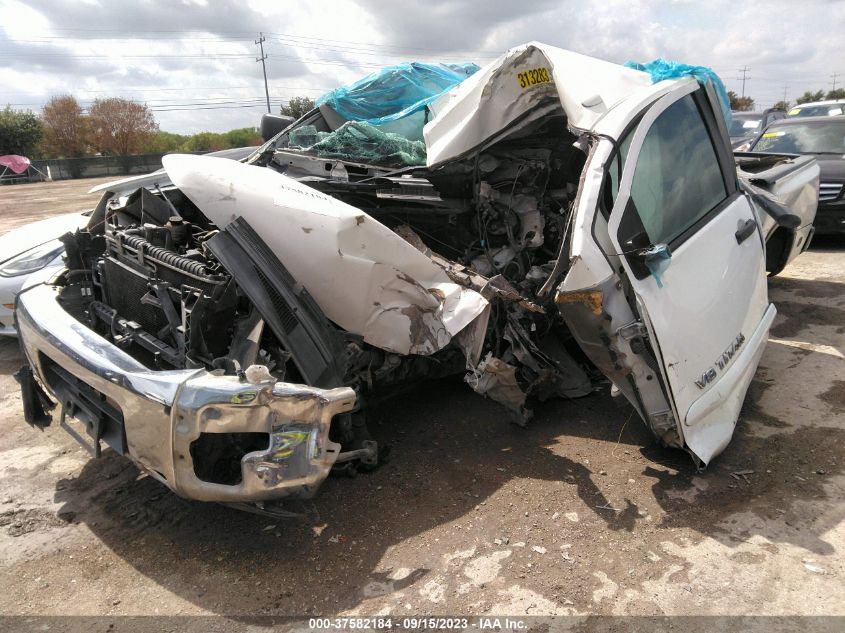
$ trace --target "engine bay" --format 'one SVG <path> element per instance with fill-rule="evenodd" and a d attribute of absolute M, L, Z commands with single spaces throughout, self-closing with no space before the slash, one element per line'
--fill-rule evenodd
<path fill-rule="evenodd" d="M 152 370 L 201 368 L 250 380 L 249 372 L 265 372 L 275 380 L 329 387 L 350 386 L 368 406 L 398 385 L 419 379 L 464 373 L 471 388 L 505 405 L 514 421 L 524 425 L 531 416 L 533 403 L 552 397 L 577 397 L 590 394 L 599 375 L 576 346 L 558 313 L 550 290 L 563 273 L 574 204 L 586 155 L 562 117 L 546 117 L 513 137 L 433 170 L 412 167 L 360 178 L 350 175 L 308 179 L 309 187 L 357 207 L 433 260 L 457 284 L 481 292 L 490 303 L 490 316 L 480 349 L 480 362 L 472 363 L 457 341 L 430 355 L 398 354 L 375 346 L 326 319 L 315 302 L 248 224 L 240 219 L 222 231 L 177 186 L 142 187 L 123 197 L 107 191 L 85 230 L 65 236 L 67 268 L 59 298 L 65 311 Z M 369 440 L 362 410 L 339 421 L 333 439 L 354 452 Z M 254 167 L 285 172 L 285 159 L 270 155 Z M 295 329 L 304 323 L 312 341 L 309 348 Z M 373 455 L 357 463 L 375 464 Z M 355 468 L 349 460 L 339 467 Z"/>

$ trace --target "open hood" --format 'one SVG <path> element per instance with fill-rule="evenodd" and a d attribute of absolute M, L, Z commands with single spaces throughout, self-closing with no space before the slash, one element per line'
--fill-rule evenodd
<path fill-rule="evenodd" d="M 240 216 L 248 221 L 279 259 L 308 291 L 328 318 L 349 332 L 361 335 L 366 342 L 386 350 L 403 354 L 429 355 L 444 347 L 472 322 L 479 332 L 485 331 L 489 310 L 487 301 L 478 293 L 455 284 L 430 258 L 384 225 L 362 211 L 269 169 L 206 156 L 168 155 L 163 160 L 166 171 L 174 184 L 186 195 L 221 229 Z M 467 353 L 475 363 L 479 350 Z"/>

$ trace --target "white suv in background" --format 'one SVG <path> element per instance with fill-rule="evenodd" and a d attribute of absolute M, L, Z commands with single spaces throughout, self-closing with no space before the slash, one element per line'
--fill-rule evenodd
<path fill-rule="evenodd" d="M 835 116 L 845 114 L 845 99 L 838 99 L 836 100 L 828 100 L 813 102 L 799 104 L 789 110 L 788 116 L 792 117 L 797 116 L 801 117 L 814 116 Z"/>

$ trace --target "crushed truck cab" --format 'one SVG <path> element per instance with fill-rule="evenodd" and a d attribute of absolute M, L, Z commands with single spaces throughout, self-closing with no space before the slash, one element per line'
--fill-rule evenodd
<path fill-rule="evenodd" d="M 97 452 L 103 441 L 184 497 L 246 505 L 313 493 L 329 472 L 376 467 L 382 451 L 367 429 L 367 411 L 373 402 L 423 378 L 462 374 L 470 389 L 501 404 L 503 414 L 524 425 L 547 398 L 582 398 L 604 387 L 622 394 L 663 444 L 686 450 L 698 464 L 706 464 L 727 446 L 776 313 L 766 289 L 766 237 L 782 228 L 795 234 L 783 258 L 795 257 L 810 242 L 819 170 L 811 160 L 781 157 L 747 167 L 755 174 L 740 181 L 715 85 L 687 74 L 655 82 L 651 74 L 532 42 L 509 51 L 488 66 L 451 79 L 447 89 L 402 105 L 401 115 L 347 120 L 338 101 L 326 100 L 241 163 L 199 156 L 167 156 L 161 173 L 108 186 L 86 229 L 65 236 L 66 266 L 31 281 L 17 299 L 18 328 L 29 365 L 20 372 L 27 420 L 47 425 L 52 401 L 60 405 L 62 423 Z M 396 92 L 421 69 L 404 65 L 367 78 L 346 96 L 385 87 Z"/>

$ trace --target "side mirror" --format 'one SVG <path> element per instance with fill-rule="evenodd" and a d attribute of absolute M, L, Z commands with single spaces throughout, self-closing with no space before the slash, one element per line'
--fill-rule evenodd
<path fill-rule="evenodd" d="M 292 124 L 296 120 L 292 117 L 284 115 L 264 114 L 261 119 L 260 128 L 260 132 L 262 139 L 266 142 Z"/>
<path fill-rule="evenodd" d="M 667 244 L 652 244 L 647 234 L 643 231 L 637 233 L 629 239 L 622 243 L 624 254 L 636 278 L 640 280 L 645 278 L 651 274 L 657 279 L 658 286 L 663 287 L 659 277 L 671 259 L 671 250 Z"/>
<path fill-rule="evenodd" d="M 626 253 L 634 253 L 637 251 L 644 251 L 652 246 L 650 239 L 645 231 L 640 231 L 631 237 L 622 244 Z"/>
<path fill-rule="evenodd" d="M 627 203 L 621 219 L 618 235 L 623 252 L 622 254 L 626 259 L 636 279 L 641 280 L 651 275 L 657 280 L 658 286 L 662 287 L 660 275 L 671 259 L 671 251 L 666 243 L 653 244 L 643 224 L 634 201 L 631 196 Z M 624 236 L 630 236 L 626 240 Z"/>
<path fill-rule="evenodd" d="M 759 189 L 755 186 L 749 187 L 744 181 L 740 179 L 740 188 L 748 194 L 755 203 L 776 221 L 777 225 L 792 230 L 797 229 L 801 224 L 802 220 L 787 207 L 783 205 L 775 198 L 761 187 Z M 751 183 L 754 184 L 753 178 Z"/>

